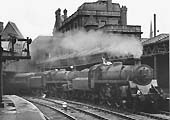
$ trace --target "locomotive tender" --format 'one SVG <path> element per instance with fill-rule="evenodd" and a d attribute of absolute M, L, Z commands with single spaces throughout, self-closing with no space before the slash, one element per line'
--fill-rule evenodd
<path fill-rule="evenodd" d="M 159 102 L 163 99 L 161 91 L 160 91 L 156 80 L 153 79 L 153 70 L 150 66 L 142 64 L 132 65 L 124 65 L 120 62 L 116 62 L 109 65 L 102 64 L 98 64 L 91 67 L 87 69 L 80 71 L 69 71 L 61 70 L 57 71 L 55 70 L 37 73 L 31 73 L 27 75 L 23 78 L 24 75 L 18 74 L 17 73 L 13 80 L 11 80 L 11 84 L 17 88 L 18 85 L 21 93 L 25 89 L 30 91 L 41 90 L 46 90 L 50 96 L 53 95 L 53 96 L 66 97 L 72 99 L 78 99 L 94 101 L 95 103 L 106 104 L 118 107 L 134 109 L 141 110 L 148 110 L 148 107 L 157 110 L 159 106 Z"/>

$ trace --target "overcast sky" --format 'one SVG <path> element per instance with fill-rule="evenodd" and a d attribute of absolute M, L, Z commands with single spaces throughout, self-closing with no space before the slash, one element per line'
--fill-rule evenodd
<path fill-rule="evenodd" d="M 6 25 L 8 21 L 14 22 L 17 26 L 25 38 L 26 37 L 30 37 L 33 39 L 40 35 L 52 35 L 52 31 L 54 26 L 55 20 L 55 11 L 59 8 L 61 8 L 62 12 L 65 8 L 68 10 L 68 16 L 69 16 L 75 12 L 79 6 L 83 4 L 85 2 L 94 2 L 98 0 L 3 0 L 2 2 L 1 0 L 0 13 L 0 22 L 4 22 L 4 26 Z M 170 23 L 170 1 L 168 0 L 112 0 L 113 3 L 120 3 L 121 7 L 123 5 L 127 6 L 128 9 L 127 14 L 127 24 L 130 25 L 141 25 L 143 34 L 142 37 L 149 37 L 150 23 L 152 19 L 153 22 L 153 14 L 156 13 L 157 15 L 157 28 L 160 32 L 156 34 L 165 33 L 170 33 L 169 31 Z"/>

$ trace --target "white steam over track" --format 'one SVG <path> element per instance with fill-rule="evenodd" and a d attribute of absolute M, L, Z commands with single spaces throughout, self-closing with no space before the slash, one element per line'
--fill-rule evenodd
<path fill-rule="evenodd" d="M 142 54 L 143 48 L 141 43 L 140 40 L 133 36 L 121 35 L 117 35 L 110 33 L 105 33 L 101 31 L 89 31 L 87 32 L 83 30 L 73 30 L 75 31 L 71 31 L 64 33 L 59 33 L 54 36 L 49 36 L 48 38 L 44 39 L 40 39 L 33 42 L 32 49 L 32 55 L 34 60 L 40 60 L 44 59 L 48 60 L 53 59 L 58 56 L 69 56 L 71 55 L 72 57 L 79 56 L 83 56 L 100 53 L 105 52 L 111 55 L 112 56 L 119 56 L 132 55 L 136 58 L 139 58 Z"/>

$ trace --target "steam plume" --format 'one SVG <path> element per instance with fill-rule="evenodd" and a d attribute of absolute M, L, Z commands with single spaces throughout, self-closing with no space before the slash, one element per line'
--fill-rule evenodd
<path fill-rule="evenodd" d="M 89 31 L 87 32 L 83 30 L 75 30 L 69 32 L 63 33 L 59 33 L 54 36 L 44 39 L 39 39 L 34 42 L 33 41 L 32 50 L 32 55 L 35 61 L 36 60 L 51 60 L 58 59 L 55 57 L 62 58 L 66 58 L 69 56 L 75 57 L 76 56 L 84 56 L 88 55 L 102 52 L 106 52 L 113 56 L 128 55 L 130 54 L 137 58 L 139 58 L 142 54 L 143 49 L 142 45 L 138 39 L 136 37 L 132 36 L 121 35 L 117 35 L 110 33 L 105 33 L 101 31 Z"/>
<path fill-rule="evenodd" d="M 110 33 L 105 33 L 101 31 L 91 31 L 87 32 L 82 30 L 80 31 L 75 31 L 66 33 L 66 34 L 62 41 L 61 42 L 61 46 L 65 48 L 80 52 L 87 51 L 90 53 L 90 51 L 94 51 L 96 48 L 98 51 L 99 52 L 105 52 L 109 53 L 114 56 L 125 55 L 131 54 L 138 58 L 142 55 L 142 51 L 143 49 L 142 45 L 138 39 L 136 37 L 132 36 L 121 35 L 117 35 Z"/>

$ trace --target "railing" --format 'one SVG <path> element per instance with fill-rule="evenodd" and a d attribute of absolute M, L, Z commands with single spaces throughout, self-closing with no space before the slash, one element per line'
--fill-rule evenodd
<path fill-rule="evenodd" d="M 115 32 L 113 31 L 120 32 L 141 32 L 141 26 L 125 25 L 106 25 L 102 27 L 99 29 L 103 29 L 105 32 L 105 30 L 107 31 L 111 31 Z"/>

